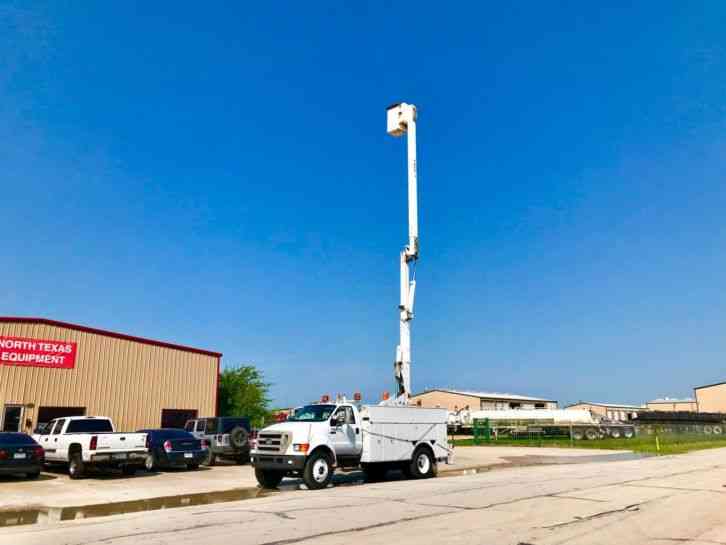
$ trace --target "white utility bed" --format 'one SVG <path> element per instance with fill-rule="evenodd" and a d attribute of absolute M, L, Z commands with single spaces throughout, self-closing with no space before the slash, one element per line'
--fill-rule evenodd
<path fill-rule="evenodd" d="M 417 445 L 424 442 L 432 446 L 435 458 L 439 461 L 447 459 L 450 451 L 447 441 L 447 426 L 448 412 L 444 409 L 374 405 L 361 406 L 362 450 L 361 463 L 390 462 L 410 460 Z"/>

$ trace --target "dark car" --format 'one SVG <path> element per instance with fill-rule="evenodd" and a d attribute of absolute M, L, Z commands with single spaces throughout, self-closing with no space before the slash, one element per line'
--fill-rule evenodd
<path fill-rule="evenodd" d="M 186 423 L 185 430 L 191 433 L 198 439 L 202 440 L 204 445 L 208 448 L 208 454 L 206 459 L 203 463 L 210 466 L 215 464 L 218 458 L 232 459 L 241 464 L 250 463 L 250 445 L 249 441 L 251 432 L 250 419 L 243 417 L 209 417 L 191 420 Z"/>
<path fill-rule="evenodd" d="M 0 474 L 24 474 L 29 478 L 37 478 L 40 474 L 42 466 L 44 462 L 44 449 L 31 437 L 23 433 L 18 433 L 0 432 Z"/>
<path fill-rule="evenodd" d="M 185 466 L 189 469 L 198 469 L 200 463 L 206 459 L 207 451 L 202 445 L 201 441 L 186 431 L 168 428 L 170 429 L 149 429 L 139 430 L 139 433 L 147 433 L 147 447 L 149 451 L 144 465 L 149 472 L 159 468 L 180 467 Z"/>

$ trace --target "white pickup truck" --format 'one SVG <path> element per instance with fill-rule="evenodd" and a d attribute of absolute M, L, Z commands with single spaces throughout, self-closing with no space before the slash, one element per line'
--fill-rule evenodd
<path fill-rule="evenodd" d="M 365 405 L 343 402 L 314 404 L 298 408 L 287 421 L 270 426 L 260 431 L 253 443 L 251 458 L 257 480 L 263 488 L 275 488 L 285 476 L 301 476 L 309 489 L 323 489 L 330 483 L 335 467 L 362 468 L 368 480 L 381 480 L 389 469 L 399 469 L 411 478 L 426 478 L 436 476 L 438 462 L 450 460 L 450 451 L 447 440 L 447 411 L 443 409 L 431 409 L 401 406 Z"/>
<path fill-rule="evenodd" d="M 146 433 L 116 433 L 111 419 L 103 417 L 88 417 L 82 416 L 55 419 L 36 431 L 32 438 L 45 449 L 45 460 L 47 464 L 68 464 L 69 474 L 72 479 L 77 479 L 83 476 L 89 465 L 108 468 L 121 468 L 124 474 L 130 475 L 143 466 L 148 452 Z"/>

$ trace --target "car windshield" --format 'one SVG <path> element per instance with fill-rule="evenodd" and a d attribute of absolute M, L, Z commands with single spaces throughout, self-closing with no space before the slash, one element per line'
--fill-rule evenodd
<path fill-rule="evenodd" d="M 321 422 L 327 420 L 335 409 L 336 405 L 308 405 L 295 410 L 295 412 L 286 420 L 289 422 Z"/>

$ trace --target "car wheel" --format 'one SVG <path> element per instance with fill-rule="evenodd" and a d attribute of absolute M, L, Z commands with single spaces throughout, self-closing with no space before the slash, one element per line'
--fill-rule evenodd
<path fill-rule="evenodd" d="M 414 451 L 409 468 L 409 472 L 412 478 L 417 479 L 429 478 L 435 476 L 436 472 L 435 462 L 429 449 L 420 447 Z"/>
<path fill-rule="evenodd" d="M 284 476 L 284 473 L 280 471 L 257 469 L 255 469 L 255 475 L 258 482 L 261 487 L 267 489 L 272 489 L 277 488 Z"/>
<path fill-rule="evenodd" d="M 303 482 L 307 485 L 308 489 L 313 490 L 324 489 L 330 484 L 334 472 L 330 458 L 325 452 L 315 452 L 307 459 L 303 473 Z"/>
<path fill-rule="evenodd" d="M 69 465 L 69 475 L 71 479 L 78 479 L 82 478 L 85 472 L 84 464 L 80 453 L 73 453 L 70 458 Z"/>
<path fill-rule="evenodd" d="M 157 466 L 157 465 L 154 454 L 153 453 L 149 453 L 146 457 L 144 463 L 145 470 L 148 472 L 152 472 L 156 470 Z"/>

